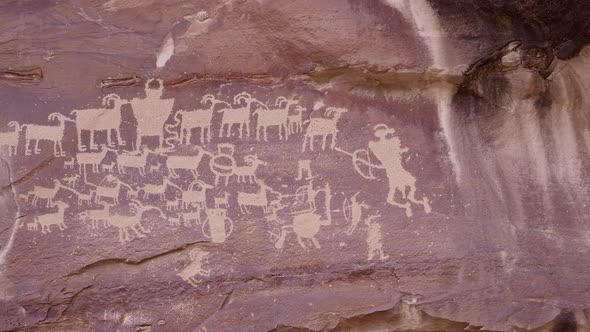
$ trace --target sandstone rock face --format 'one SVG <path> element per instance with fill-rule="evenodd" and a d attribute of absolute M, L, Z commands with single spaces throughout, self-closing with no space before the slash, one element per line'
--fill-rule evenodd
<path fill-rule="evenodd" d="M 590 327 L 589 214 L 590 119 L 586 97 L 590 74 L 587 19 L 590 5 L 583 1 L 510 1 L 366 0 L 232 0 L 178 1 L 94 0 L 45 2 L 24 0 L 0 3 L 0 182 L 0 331 L 339 331 L 584 330 Z"/>

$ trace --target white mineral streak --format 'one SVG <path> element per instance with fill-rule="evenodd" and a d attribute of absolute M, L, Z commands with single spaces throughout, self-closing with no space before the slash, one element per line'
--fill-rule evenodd
<path fill-rule="evenodd" d="M 159 50 L 157 55 L 156 66 L 159 68 L 164 67 L 168 61 L 172 56 L 174 53 L 174 40 L 171 34 L 168 34 Z"/>
<path fill-rule="evenodd" d="M 433 69 L 438 70 L 448 71 L 449 67 L 446 60 L 445 51 L 445 37 L 442 26 L 439 23 L 436 13 L 426 0 L 385 0 L 390 6 L 400 11 L 404 17 L 413 23 L 418 34 L 424 41 L 429 50 L 431 56 Z M 451 93 L 448 89 L 438 88 L 433 91 L 433 98 L 437 104 L 439 121 L 439 124 L 443 131 L 449 151 L 449 156 L 457 182 L 460 183 L 461 175 L 461 167 L 457 155 L 456 149 L 454 145 L 455 140 L 451 115 Z"/>

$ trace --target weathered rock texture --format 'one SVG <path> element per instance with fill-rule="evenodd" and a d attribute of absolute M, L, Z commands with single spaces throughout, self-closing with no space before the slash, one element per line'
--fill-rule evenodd
<path fill-rule="evenodd" d="M 0 5 L 0 185 L 0 330 L 61 331 L 334 331 L 588 330 L 590 326 L 590 228 L 589 221 L 590 104 L 585 95 L 590 85 L 589 2 L 580 0 L 457 0 L 240 0 L 104 0 L 58 1 L 4 0 Z"/>

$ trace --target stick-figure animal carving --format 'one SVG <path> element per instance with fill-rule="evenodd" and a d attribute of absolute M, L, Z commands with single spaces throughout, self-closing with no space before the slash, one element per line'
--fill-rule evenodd
<path fill-rule="evenodd" d="M 138 170 L 140 175 L 145 176 L 145 168 L 147 163 L 147 159 L 150 152 L 150 150 L 145 147 L 142 147 L 139 153 L 129 154 L 121 154 L 117 156 L 117 171 L 121 174 L 125 174 L 127 168 L 136 169 Z"/>
<path fill-rule="evenodd" d="M 142 198 L 147 200 L 150 196 L 156 196 L 160 198 L 163 202 L 165 200 L 165 196 L 168 186 L 175 188 L 182 191 L 182 189 L 173 183 L 167 178 L 163 179 L 161 184 L 143 184 L 140 188 L 143 192 Z"/>
<path fill-rule="evenodd" d="M 191 171 L 194 177 L 196 178 L 199 176 L 198 172 L 198 168 L 204 155 L 208 153 L 203 149 L 197 145 L 196 147 L 198 154 L 196 155 L 168 155 L 166 161 L 166 166 L 169 172 L 172 177 L 178 177 L 177 170 L 182 170 Z"/>
<path fill-rule="evenodd" d="M 200 109 L 193 111 L 185 111 L 181 110 L 177 112 L 174 117 L 175 121 L 174 126 L 180 125 L 179 134 L 180 144 L 190 144 L 192 136 L 192 129 L 200 129 L 200 143 L 204 145 L 207 141 L 211 142 L 211 128 L 215 106 L 219 104 L 224 104 L 231 108 L 231 105 L 223 101 L 216 99 L 212 94 L 207 94 L 202 97 L 201 102 L 204 105 L 210 104 L 209 109 Z"/>
<path fill-rule="evenodd" d="M 130 101 L 121 99 L 117 94 L 110 94 L 102 98 L 103 108 L 73 110 L 70 114 L 76 116 L 75 120 L 76 124 L 78 141 L 78 147 L 79 151 L 84 151 L 88 148 L 95 149 L 98 147 L 94 142 L 96 132 L 106 131 L 107 143 L 110 148 L 115 146 L 113 140 L 117 141 L 119 145 L 124 145 L 127 143 L 121 139 L 120 127 L 121 123 L 121 107 Z M 82 131 L 90 131 L 89 146 L 84 145 L 82 141 Z"/>
<path fill-rule="evenodd" d="M 75 158 L 73 157 L 66 157 L 64 160 L 64 169 L 74 169 L 75 167 Z"/>
<path fill-rule="evenodd" d="M 114 171 L 115 165 L 116 167 L 116 162 L 114 161 L 112 161 L 108 164 L 101 164 L 102 172 L 113 173 Z"/>
<path fill-rule="evenodd" d="M 92 172 L 97 173 L 99 172 L 99 166 L 105 158 L 110 149 L 105 146 L 107 145 L 102 145 L 101 151 L 97 152 L 80 152 L 76 154 L 76 162 L 78 165 L 79 172 L 83 174 L 84 181 L 88 180 L 87 179 L 87 166 L 91 166 Z"/>
<path fill-rule="evenodd" d="M 426 197 L 420 200 L 415 197 L 416 185 L 416 178 L 403 167 L 402 162 L 402 155 L 409 150 L 401 147 L 401 142 L 398 137 L 394 136 L 395 130 L 384 124 L 379 124 L 374 127 L 374 134 L 377 139 L 368 143 L 369 150 L 361 149 L 349 153 L 339 148 L 335 150 L 351 156 L 353 165 L 358 174 L 367 179 L 377 179 L 373 174 L 373 169 L 383 169 L 388 179 L 389 189 L 386 200 L 388 204 L 396 206 L 404 209 L 408 217 L 412 216 L 412 207 L 411 203 L 421 205 L 426 213 L 431 213 L 430 203 Z M 398 191 L 402 194 L 402 199 L 406 202 L 401 202 L 396 201 L 395 195 Z M 370 155 L 372 155 L 377 158 L 380 164 L 372 163 Z M 367 172 L 361 167 L 367 167 Z"/>
<path fill-rule="evenodd" d="M 63 180 L 66 186 L 73 187 L 75 187 L 80 179 L 80 175 L 78 174 L 72 174 L 74 175 L 67 176 L 63 178 Z"/>
<path fill-rule="evenodd" d="M 382 238 L 381 225 L 377 222 L 374 221 L 381 216 L 378 214 L 368 216 L 368 217 L 365 221 L 367 228 L 367 237 L 366 239 L 368 247 L 368 260 L 370 261 L 376 258 L 380 260 L 385 260 L 390 257 L 383 252 L 382 243 Z"/>
<path fill-rule="evenodd" d="M 292 135 L 292 134 L 301 132 L 302 131 L 303 121 L 303 113 L 306 109 L 305 107 L 301 106 L 297 105 L 299 106 L 295 106 L 295 114 L 289 114 L 287 119 L 288 127 L 288 135 Z"/>
<path fill-rule="evenodd" d="M 267 212 L 269 202 L 267 193 L 274 193 L 275 191 L 267 185 L 261 180 L 256 181 L 260 187 L 257 193 L 237 192 L 237 201 L 239 206 L 242 213 L 249 213 L 248 207 L 258 207 L 262 208 L 263 212 Z"/>
<path fill-rule="evenodd" d="M 57 121 L 59 125 L 53 126 L 49 125 L 23 124 L 20 128 L 25 129 L 25 155 L 38 154 L 40 153 L 39 144 L 40 141 L 45 140 L 49 141 L 53 143 L 54 156 L 65 156 L 65 152 L 63 151 L 62 142 L 64 136 L 65 122 L 74 122 L 74 121 L 59 113 L 52 113 L 48 116 L 48 120 L 53 121 Z M 34 149 L 31 153 L 30 149 L 31 141 L 35 141 Z"/>
<path fill-rule="evenodd" d="M 90 223 L 92 228 L 95 229 L 99 228 L 101 225 L 107 228 L 108 224 L 108 220 L 110 215 L 110 209 L 113 205 L 112 204 L 102 203 L 101 205 L 101 209 L 97 209 L 85 210 L 79 213 L 79 216 L 82 220 Z"/>
<path fill-rule="evenodd" d="M 182 212 L 181 215 L 184 225 L 189 226 L 190 226 L 190 223 L 194 221 L 195 225 L 200 225 L 202 221 L 201 220 L 201 212 L 202 212 L 199 206 L 197 206 L 195 211 L 186 212 Z"/>
<path fill-rule="evenodd" d="M 94 198 L 95 192 L 90 190 L 89 193 L 83 193 L 72 188 L 65 187 L 67 188 L 64 188 L 70 191 L 76 196 L 78 206 L 79 205 L 84 203 L 88 204 L 96 200 Z"/>
<path fill-rule="evenodd" d="M 215 187 L 206 183 L 201 180 L 194 180 L 189 186 L 187 191 L 182 190 L 182 203 L 183 209 L 189 208 L 191 206 L 196 206 L 202 209 L 206 209 L 206 205 L 207 199 L 206 191 Z"/>
<path fill-rule="evenodd" d="M 257 155 L 248 155 L 244 157 L 244 161 L 246 162 L 246 166 L 235 166 L 232 173 L 236 178 L 238 183 L 243 182 L 256 182 L 256 171 L 259 165 L 267 166 L 267 163 L 259 159 Z"/>
<path fill-rule="evenodd" d="M 135 98 L 131 100 L 132 107 L 134 116 L 137 122 L 136 133 L 136 138 L 133 146 L 136 151 L 141 146 L 143 137 L 158 137 L 159 147 L 163 147 L 164 141 L 164 125 L 172 111 L 175 99 L 162 99 L 164 84 L 163 80 L 157 78 L 160 88 L 154 89 L 149 88 L 149 85 L 157 79 L 149 79 L 145 86 L 146 98 Z"/>
<path fill-rule="evenodd" d="M 298 101 L 281 96 L 276 99 L 274 106 L 279 107 L 274 109 L 268 109 L 263 107 L 259 107 L 252 113 L 257 115 L 256 138 L 260 142 L 260 131 L 262 131 L 264 141 L 268 141 L 267 132 L 268 127 L 277 127 L 278 130 L 279 140 L 287 140 L 289 135 L 288 120 L 289 110 L 291 106 L 297 104 Z"/>
<path fill-rule="evenodd" d="M 217 111 L 223 113 L 219 135 L 219 137 L 224 137 L 224 131 L 225 133 L 225 137 L 231 137 L 231 130 L 234 125 L 238 125 L 238 133 L 240 138 L 242 138 L 245 130 L 246 132 L 246 137 L 250 137 L 250 111 L 253 103 L 257 103 L 263 107 L 268 107 L 247 93 L 243 92 L 234 97 L 234 104 L 239 106 L 236 108 L 225 108 Z M 243 102 L 245 105 L 241 106 Z"/>
<path fill-rule="evenodd" d="M 227 208 L 229 207 L 228 198 L 229 200 L 229 195 L 226 191 L 225 193 L 224 191 L 223 196 L 219 197 L 214 197 L 214 204 L 215 208 L 219 208 L 223 207 Z"/>
<path fill-rule="evenodd" d="M 132 206 L 132 215 L 114 214 L 110 214 L 108 221 L 108 224 L 118 229 L 120 242 L 124 243 L 131 241 L 131 237 L 130 232 L 133 231 L 138 238 L 142 238 L 149 234 L 150 230 L 143 227 L 141 223 L 144 212 L 154 209 L 158 211 L 162 216 L 163 214 L 161 210 L 152 206 L 145 206 L 137 201 L 133 201 L 129 204 Z"/>
<path fill-rule="evenodd" d="M 166 210 L 169 211 L 174 211 L 179 209 L 181 204 L 181 200 L 176 198 L 172 200 L 166 200 Z"/>
<path fill-rule="evenodd" d="M 282 249 L 284 245 L 288 231 L 289 229 L 295 233 L 298 242 L 301 247 L 306 250 L 308 249 L 304 240 L 307 239 L 317 248 L 321 247 L 316 237 L 320 230 L 321 226 L 325 226 L 330 225 L 332 221 L 331 214 L 331 199 L 332 197 L 329 185 L 325 185 L 324 189 L 320 190 L 324 193 L 324 207 L 323 216 L 314 209 L 312 210 L 305 210 L 295 214 L 290 225 L 285 225 L 274 229 L 270 234 L 273 241 L 277 249 Z"/>
<path fill-rule="evenodd" d="M 117 179 L 115 187 L 99 185 L 95 186 L 94 194 L 95 202 L 98 203 L 105 198 L 111 199 L 115 205 L 119 204 L 120 189 L 122 186 L 127 188 L 128 190 L 132 190 L 131 186 L 118 179 Z M 93 186 L 95 185 L 90 185 Z"/>
<path fill-rule="evenodd" d="M 352 235 L 362 218 L 363 209 L 368 209 L 369 207 L 364 201 L 360 202 L 357 197 L 360 193 L 359 191 L 350 197 L 350 199 L 346 198 L 343 202 L 343 206 L 342 210 L 344 214 L 346 220 L 351 223 L 346 232 L 347 235 Z"/>
<path fill-rule="evenodd" d="M 64 218 L 65 210 L 70 206 L 64 202 L 59 201 L 54 205 L 57 206 L 57 211 L 52 213 L 36 216 L 34 220 L 40 230 L 44 234 L 51 232 L 51 226 L 55 225 L 62 231 L 66 229 L 67 227 L 64 222 Z"/>
<path fill-rule="evenodd" d="M 17 121 L 12 121 L 8 123 L 8 127 L 14 129 L 10 132 L 0 132 L 0 147 L 7 147 L 7 156 L 13 156 L 17 154 L 17 150 L 21 129 L 21 127 Z"/>
<path fill-rule="evenodd" d="M 53 187 L 44 187 L 35 185 L 32 190 L 23 196 L 27 199 L 31 196 L 33 197 L 32 202 L 33 206 L 37 206 L 37 205 L 41 199 L 46 201 L 45 207 L 51 207 L 54 205 L 53 200 L 57 194 L 59 190 L 63 187 L 61 183 L 58 179 L 53 179 Z"/>
<path fill-rule="evenodd" d="M 309 145 L 309 150 L 314 151 L 314 140 L 318 135 L 322 140 L 322 150 L 326 150 L 327 138 L 331 137 L 330 149 L 334 149 L 338 132 L 337 123 L 342 116 L 347 110 L 343 108 L 328 107 L 324 113 L 326 117 L 318 117 L 312 118 L 305 122 L 310 122 L 304 135 L 304 140 L 302 149 L 303 153 L 306 149 L 306 146 Z"/>
<path fill-rule="evenodd" d="M 196 287 L 199 282 L 198 276 L 203 276 L 208 277 L 210 274 L 210 270 L 203 268 L 203 264 L 207 261 L 207 257 L 209 253 L 200 249 L 193 249 L 189 254 L 190 259 L 190 263 L 180 271 L 177 275 L 184 281 Z"/>

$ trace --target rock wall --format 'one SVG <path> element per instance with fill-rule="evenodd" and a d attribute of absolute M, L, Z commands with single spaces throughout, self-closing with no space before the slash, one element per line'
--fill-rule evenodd
<path fill-rule="evenodd" d="M 583 1 L 399 0 L 212 0 L 194 1 L 110 0 L 56 1 L 8 0 L 0 4 L 0 183 L 0 331 L 400 331 L 525 330 L 558 331 L 589 330 L 590 322 L 588 282 L 590 123 L 585 95 L 590 69 L 587 20 L 590 5 Z"/>

